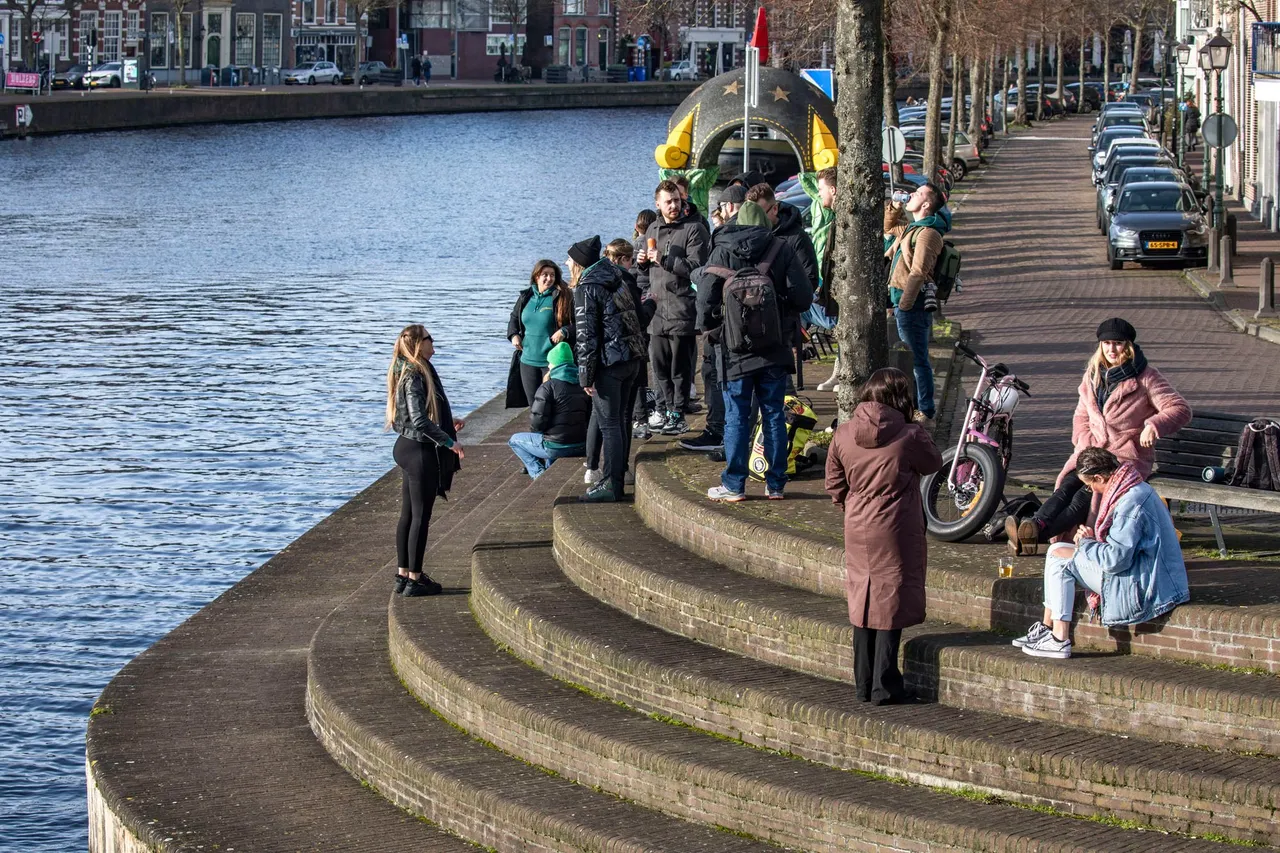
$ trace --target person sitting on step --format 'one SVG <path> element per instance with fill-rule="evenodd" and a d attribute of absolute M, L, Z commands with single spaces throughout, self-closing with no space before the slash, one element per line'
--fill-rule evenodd
<path fill-rule="evenodd" d="M 590 399 L 579 384 L 578 370 L 573 358 L 573 351 L 567 342 L 559 342 L 547 354 L 549 370 L 542 385 L 537 388 L 530 408 L 531 432 L 513 434 L 508 441 L 509 446 L 525 466 L 530 477 L 535 479 L 545 472 L 557 458 L 584 457 L 587 428 L 592 406 Z"/>
<path fill-rule="evenodd" d="M 1082 528 L 1075 536 L 1075 545 L 1063 542 L 1051 545 L 1046 556 L 1043 618 L 1012 643 L 1031 656 L 1064 659 L 1071 657 L 1070 623 L 1073 615 L 1077 583 L 1089 589 L 1090 610 L 1100 610 L 1103 626 L 1138 624 L 1155 619 L 1190 599 L 1187 573 L 1176 530 L 1167 507 L 1132 462 L 1122 462 L 1108 450 L 1092 447 L 1082 450 L 1076 460 L 1075 475 L 1089 491 L 1102 497 L 1096 529 Z"/>

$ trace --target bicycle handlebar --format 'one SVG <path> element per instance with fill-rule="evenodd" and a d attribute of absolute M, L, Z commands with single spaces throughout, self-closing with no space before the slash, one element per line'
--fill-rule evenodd
<path fill-rule="evenodd" d="M 955 344 L 955 349 L 959 352 L 977 362 L 978 358 L 976 353 L 968 347 L 962 341 L 957 340 Z"/>

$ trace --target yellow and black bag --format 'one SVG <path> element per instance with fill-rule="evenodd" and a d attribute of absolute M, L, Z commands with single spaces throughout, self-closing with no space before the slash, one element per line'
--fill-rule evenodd
<path fill-rule="evenodd" d="M 807 399 L 787 395 L 784 399 L 784 407 L 789 445 L 787 475 L 793 475 L 810 464 L 808 457 L 802 456 L 802 452 L 817 424 L 816 415 Z M 752 446 L 748 465 L 750 474 L 753 479 L 763 482 L 769 466 L 764 453 L 762 426 L 758 421 L 753 432 Z"/>

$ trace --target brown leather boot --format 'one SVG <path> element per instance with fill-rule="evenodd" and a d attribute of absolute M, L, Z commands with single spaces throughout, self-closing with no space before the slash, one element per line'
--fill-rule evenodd
<path fill-rule="evenodd" d="M 1022 553 L 1019 541 L 1018 532 L 1019 526 L 1017 518 L 1013 514 L 1006 517 L 1004 528 L 1007 538 L 1007 546 L 1010 553 L 1014 556 L 1018 556 Z"/>
<path fill-rule="evenodd" d="M 1034 520 L 1029 518 L 1018 524 L 1017 529 L 1017 537 L 1019 541 L 1020 553 L 1024 555 L 1036 555 L 1038 551 L 1040 529 Z"/>

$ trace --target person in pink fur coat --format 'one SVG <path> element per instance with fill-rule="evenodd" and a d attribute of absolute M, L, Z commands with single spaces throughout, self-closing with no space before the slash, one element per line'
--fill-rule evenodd
<path fill-rule="evenodd" d="M 1137 333 L 1133 326 L 1119 317 L 1104 321 L 1097 329 L 1098 348 L 1089 362 L 1079 388 L 1079 398 L 1073 418 L 1072 442 L 1074 450 L 1058 477 L 1055 491 L 1032 518 L 1019 521 L 1011 516 L 1005 523 L 1012 554 L 1035 555 L 1040 544 L 1068 533 L 1088 520 L 1094 497 L 1075 475 L 1076 457 L 1086 447 L 1106 448 L 1122 462 L 1131 462 L 1144 480 L 1150 477 L 1155 458 L 1155 442 L 1176 432 L 1189 422 L 1193 414 L 1186 400 L 1156 368 L 1149 365 L 1136 341 Z"/>

